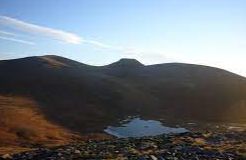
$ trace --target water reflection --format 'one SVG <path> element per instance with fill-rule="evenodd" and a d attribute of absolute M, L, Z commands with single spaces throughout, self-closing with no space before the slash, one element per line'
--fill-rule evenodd
<path fill-rule="evenodd" d="M 154 120 L 143 120 L 139 118 L 134 118 L 129 120 L 128 120 L 121 124 L 122 125 L 118 127 L 108 126 L 104 131 L 109 134 L 110 134 L 119 138 L 134 137 L 153 136 L 163 134 L 177 133 L 181 133 L 188 132 L 188 130 L 184 128 L 173 128 L 165 126 L 163 126 L 161 122 Z"/>

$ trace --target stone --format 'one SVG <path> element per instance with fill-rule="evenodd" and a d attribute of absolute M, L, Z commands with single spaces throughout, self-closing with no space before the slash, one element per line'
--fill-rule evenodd
<path fill-rule="evenodd" d="M 74 153 L 77 154 L 81 154 L 81 152 L 79 150 L 75 150 Z"/>
<path fill-rule="evenodd" d="M 62 153 L 60 153 L 56 154 L 60 157 L 62 156 Z"/>
<path fill-rule="evenodd" d="M 150 158 L 153 160 L 158 160 L 158 158 L 153 155 L 150 155 Z"/>
<path fill-rule="evenodd" d="M 12 159 L 12 156 L 9 154 L 5 154 L 0 158 L 7 159 Z"/>

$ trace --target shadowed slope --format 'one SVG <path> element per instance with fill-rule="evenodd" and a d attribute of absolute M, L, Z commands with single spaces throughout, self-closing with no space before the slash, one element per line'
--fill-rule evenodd
<path fill-rule="evenodd" d="M 183 119 L 191 119 L 207 121 L 227 121 L 231 122 L 246 121 L 246 107 L 245 103 L 246 97 L 246 82 L 245 78 L 221 69 L 204 66 L 178 63 L 174 63 L 145 66 L 135 60 L 124 59 L 107 66 L 97 67 L 87 65 L 61 57 L 55 56 L 44 56 L 42 57 L 34 57 L 5 61 L 0 61 L 0 93 L 3 95 L 9 94 L 33 98 L 38 104 L 37 108 L 51 121 L 61 125 L 66 128 L 82 133 L 100 131 L 106 126 L 127 115 L 140 115 L 144 117 L 150 117 L 154 119 L 172 117 Z"/>

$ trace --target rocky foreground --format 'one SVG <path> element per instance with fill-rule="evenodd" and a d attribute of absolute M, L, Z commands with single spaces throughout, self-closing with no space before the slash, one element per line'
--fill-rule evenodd
<path fill-rule="evenodd" d="M 36 150 L 12 155 L 7 154 L 2 156 L 2 159 L 24 160 L 41 160 L 45 159 L 50 160 L 94 159 L 116 159 L 161 160 L 205 160 L 203 159 L 216 160 L 220 159 L 227 160 L 246 160 L 246 132 L 234 132 L 219 133 L 185 133 L 173 135 L 163 135 L 151 137 L 135 138 L 115 139 L 99 141 L 90 140 L 86 142 L 79 142 L 69 145 L 52 148 L 40 148 Z"/>

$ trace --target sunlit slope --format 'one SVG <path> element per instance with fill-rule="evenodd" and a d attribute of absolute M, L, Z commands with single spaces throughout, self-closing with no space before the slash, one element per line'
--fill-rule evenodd
<path fill-rule="evenodd" d="M 73 135 L 67 130 L 55 124 L 48 121 L 39 109 L 38 105 L 32 99 L 28 98 L 13 96 L 2 96 L 1 94 L 0 99 L 0 147 L 23 146 L 27 147 L 33 144 L 34 145 L 38 144 L 42 145 L 43 144 L 47 145 L 48 144 L 52 145 L 68 143 L 72 139 Z"/>

